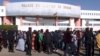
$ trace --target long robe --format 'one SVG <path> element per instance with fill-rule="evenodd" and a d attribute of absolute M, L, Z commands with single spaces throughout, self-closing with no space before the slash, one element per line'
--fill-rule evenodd
<path fill-rule="evenodd" d="M 17 45 L 16 50 L 24 51 L 25 49 L 25 40 L 22 38 L 20 38 Z"/>

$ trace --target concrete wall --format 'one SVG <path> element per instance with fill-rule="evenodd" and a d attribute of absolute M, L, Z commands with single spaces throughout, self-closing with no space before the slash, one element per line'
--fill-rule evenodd
<path fill-rule="evenodd" d="M 6 10 L 5 6 L 0 6 L 0 16 L 6 16 Z"/>

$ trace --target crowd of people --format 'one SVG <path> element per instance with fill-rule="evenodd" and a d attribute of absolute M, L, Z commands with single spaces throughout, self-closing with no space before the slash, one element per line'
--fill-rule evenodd
<path fill-rule="evenodd" d="M 60 50 L 64 51 L 64 56 L 73 55 L 79 56 L 81 46 L 82 47 L 86 48 L 85 49 L 85 56 L 94 56 L 94 47 L 98 47 L 100 50 L 100 29 L 99 31 L 95 31 L 94 33 L 93 28 L 87 28 L 83 31 L 84 30 L 73 30 L 73 32 L 71 28 L 67 28 L 66 31 L 57 30 L 55 31 L 50 32 L 48 29 L 44 32 L 43 29 L 42 29 L 38 31 L 34 30 L 33 32 L 31 27 L 29 27 L 28 31 L 24 31 L 10 30 L 6 31 L 2 30 L 0 32 L 0 51 L 2 51 L 2 48 L 8 48 L 8 52 L 14 52 L 15 49 L 21 51 L 25 51 L 26 53 L 26 55 L 32 55 L 31 53 L 36 51 L 41 52 L 47 53 L 48 54 L 52 54 L 52 53 L 57 51 Z"/>

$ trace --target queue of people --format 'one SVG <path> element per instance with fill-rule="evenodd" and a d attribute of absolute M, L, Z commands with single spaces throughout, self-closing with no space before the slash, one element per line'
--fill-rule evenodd
<path fill-rule="evenodd" d="M 67 28 L 66 31 L 63 31 L 59 30 L 50 32 L 48 29 L 44 32 L 43 29 L 42 29 L 38 31 L 34 30 L 32 33 L 32 29 L 33 28 L 29 27 L 28 31 L 24 32 L 26 31 L 17 31 L 13 30 L 3 31 L 4 30 L 0 31 L 0 50 L 1 52 L 3 47 L 6 48 L 8 47 L 8 52 L 14 52 L 15 49 L 21 51 L 26 52 L 26 55 L 30 55 L 31 56 L 32 54 L 32 52 L 38 51 L 39 53 L 43 52 L 49 54 L 53 54 L 51 53 L 58 51 L 56 50 L 60 50 L 64 51 L 64 56 L 74 55 L 79 56 L 81 55 L 79 55 L 80 53 L 80 48 L 84 47 L 85 49 L 85 56 L 94 56 L 94 50 L 95 52 L 94 47 L 95 47 L 97 46 L 100 50 L 100 31 L 95 32 L 94 33 L 93 28 L 86 28 L 84 31 L 80 30 L 73 30 L 72 32 L 71 28 Z"/>

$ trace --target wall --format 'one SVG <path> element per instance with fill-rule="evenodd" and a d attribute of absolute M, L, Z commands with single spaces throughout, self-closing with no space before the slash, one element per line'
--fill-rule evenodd
<path fill-rule="evenodd" d="M 6 16 L 6 8 L 4 6 L 0 6 L 0 16 Z"/>
<path fill-rule="evenodd" d="M 100 19 L 100 11 L 92 10 L 81 10 L 81 19 Z"/>

